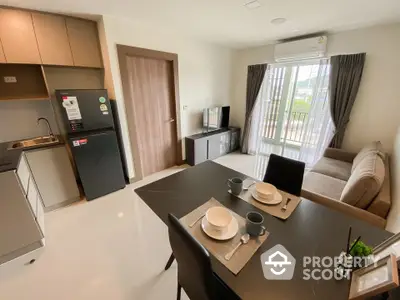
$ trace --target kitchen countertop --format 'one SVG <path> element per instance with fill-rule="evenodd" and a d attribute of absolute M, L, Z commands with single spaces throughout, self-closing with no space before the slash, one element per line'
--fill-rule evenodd
<path fill-rule="evenodd" d="M 5 172 L 17 169 L 21 156 L 24 151 L 28 151 L 36 149 L 53 147 L 65 144 L 61 136 L 57 135 L 59 142 L 49 145 L 39 145 L 23 149 L 24 148 L 18 149 L 7 149 L 10 143 L 14 143 L 12 141 L 0 143 L 0 172 Z M 19 141 L 14 141 L 17 142 Z"/>

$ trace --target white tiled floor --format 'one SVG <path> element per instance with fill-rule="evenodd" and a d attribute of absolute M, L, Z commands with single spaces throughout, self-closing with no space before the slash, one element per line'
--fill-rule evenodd
<path fill-rule="evenodd" d="M 162 222 L 141 200 L 134 192 L 135 188 L 182 170 L 184 166 L 169 169 L 153 175 L 122 190 L 90 202 L 83 202 L 45 214 L 46 246 L 39 259 L 32 265 L 23 265 L 18 261 L 0 267 L 0 300 L 6 300 L 56 300 L 125 300 L 176 299 L 176 262 L 167 272 L 163 270 L 171 252 L 167 235 L 167 228 Z M 254 169 L 255 157 L 233 153 L 217 159 L 217 162 L 251 176 Z M 182 299 L 187 299 L 185 294 Z"/>
<path fill-rule="evenodd" d="M 256 161 L 256 156 L 249 155 L 245 155 L 238 152 L 235 152 L 218 158 L 214 161 L 216 162 L 227 167 L 235 170 L 249 176 L 254 177 L 255 175 L 256 165 L 255 167 Z"/>

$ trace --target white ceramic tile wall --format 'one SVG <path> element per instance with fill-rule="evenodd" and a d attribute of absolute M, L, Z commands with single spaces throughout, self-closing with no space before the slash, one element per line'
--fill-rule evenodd
<path fill-rule="evenodd" d="M 48 133 L 47 127 L 44 122 L 37 126 L 37 119 L 40 117 L 44 117 L 48 119 L 54 133 L 58 133 L 59 131 L 54 118 L 54 114 L 49 100 L 11 100 L 9 101 L 0 101 L 0 143 L 2 142 L 18 140 L 45 135 L 49 134 Z"/>

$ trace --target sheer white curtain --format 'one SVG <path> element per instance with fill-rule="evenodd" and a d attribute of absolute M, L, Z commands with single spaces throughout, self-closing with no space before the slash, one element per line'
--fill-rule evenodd
<path fill-rule="evenodd" d="M 271 96 L 273 77 L 271 73 L 271 67 L 269 64 L 268 66 L 260 92 L 258 96 L 257 107 L 257 117 L 253 119 L 253 126 L 254 130 L 252 138 L 253 144 L 255 148 L 253 153 L 256 155 L 256 162 L 255 167 L 254 176 L 261 180 L 263 178 L 266 168 L 268 160 L 268 156 L 265 155 L 264 150 L 265 137 L 264 137 L 267 120 L 266 116 L 268 109 L 268 103 L 270 103 L 272 95 Z"/>
<path fill-rule="evenodd" d="M 330 115 L 328 94 L 330 65 L 327 59 L 285 64 L 274 64 L 268 65 L 262 88 L 259 93 L 252 125 L 251 144 L 251 153 L 256 154 L 255 176 L 262 180 L 267 166 L 269 155 L 273 153 L 306 162 L 306 168 L 311 168 L 322 155 L 333 135 L 334 127 Z"/>
<path fill-rule="evenodd" d="M 324 151 L 333 137 L 334 128 L 330 114 L 329 105 L 329 95 L 328 91 L 329 87 L 329 60 L 321 60 L 320 65 L 318 70 L 318 74 L 312 97 L 310 109 L 306 123 L 303 137 L 302 138 L 299 154 L 299 160 L 305 162 L 307 168 L 311 168 L 318 160 L 322 156 Z"/>

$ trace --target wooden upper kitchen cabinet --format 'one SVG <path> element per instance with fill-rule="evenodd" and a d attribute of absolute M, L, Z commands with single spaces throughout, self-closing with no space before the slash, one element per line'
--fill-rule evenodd
<path fill-rule="evenodd" d="M 98 38 L 97 23 L 90 21 L 72 18 L 66 18 L 67 29 L 74 62 L 75 66 L 102 68 L 103 66 L 101 57 L 99 40 Z"/>
<path fill-rule="evenodd" d="M 30 12 L 18 10 L 0 8 L 0 39 L 2 43 L 4 53 L 7 63 L 18 63 L 37 64 L 41 64 L 41 60 L 35 35 L 32 19 L 32 15 Z"/>
<path fill-rule="evenodd" d="M 4 53 L 3 49 L 2 44 L 0 39 L 0 63 L 5 63 L 6 61 L 4 54 Z"/>
<path fill-rule="evenodd" d="M 67 31 L 65 18 L 63 16 L 38 13 L 32 13 L 33 22 L 40 54 L 43 64 L 54 65 L 74 66 L 74 65 L 70 46 Z"/>

